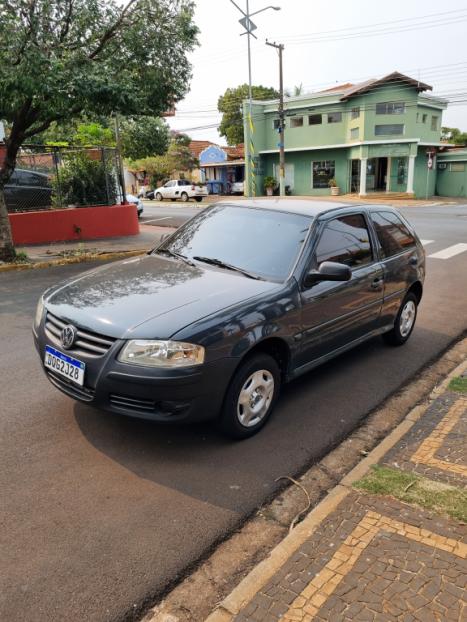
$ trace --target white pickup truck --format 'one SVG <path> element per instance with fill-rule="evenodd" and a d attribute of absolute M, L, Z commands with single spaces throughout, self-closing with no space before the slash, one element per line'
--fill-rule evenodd
<path fill-rule="evenodd" d="M 203 197 L 209 196 L 205 186 L 192 183 L 187 180 L 171 180 L 154 191 L 154 198 L 159 201 L 166 199 L 176 200 L 179 199 L 185 202 L 192 198 L 198 202 L 202 201 Z"/>

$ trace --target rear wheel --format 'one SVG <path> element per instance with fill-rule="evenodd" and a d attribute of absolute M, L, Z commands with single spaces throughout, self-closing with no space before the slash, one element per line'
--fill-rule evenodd
<path fill-rule="evenodd" d="M 252 436 L 264 426 L 270 416 L 280 391 L 281 376 L 279 366 L 274 358 L 266 354 L 257 354 L 243 362 L 234 375 L 227 392 L 219 422 L 221 430 L 227 435 L 233 438 L 242 439 Z"/>
<path fill-rule="evenodd" d="M 183 202 L 187 202 L 189 199 L 188 194 L 186 192 L 182 192 L 181 195 L 181 199 Z"/>
<path fill-rule="evenodd" d="M 402 303 L 396 318 L 393 329 L 383 335 L 384 340 L 389 344 L 395 346 L 403 345 L 409 338 L 414 328 L 417 315 L 418 300 L 414 293 L 411 292 L 407 294 Z"/>
<path fill-rule="evenodd" d="M 200 202 L 202 201 L 202 197 L 200 196 L 196 196 L 198 197 L 195 197 L 196 202 Z"/>
<path fill-rule="evenodd" d="M 156 193 L 155 197 L 157 201 L 162 201 L 163 199 L 163 198 L 160 192 Z"/>

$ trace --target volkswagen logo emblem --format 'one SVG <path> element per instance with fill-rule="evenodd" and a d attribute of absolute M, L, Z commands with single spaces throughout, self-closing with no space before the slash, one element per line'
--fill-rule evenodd
<path fill-rule="evenodd" d="M 60 335 L 62 344 L 65 349 L 70 349 L 74 344 L 76 339 L 77 333 L 76 328 L 70 324 L 65 326 L 62 330 Z"/>

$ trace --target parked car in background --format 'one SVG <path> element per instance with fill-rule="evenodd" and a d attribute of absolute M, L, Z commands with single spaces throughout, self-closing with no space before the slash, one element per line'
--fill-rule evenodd
<path fill-rule="evenodd" d="M 245 182 L 242 181 L 238 182 L 232 182 L 230 188 L 231 194 L 239 195 L 243 195 L 244 193 L 244 183 Z"/>
<path fill-rule="evenodd" d="M 25 169 L 16 169 L 5 186 L 5 196 L 7 208 L 9 212 L 22 211 L 32 211 L 38 209 L 50 208 L 52 201 L 52 188 L 47 174 Z"/>
<path fill-rule="evenodd" d="M 154 200 L 155 196 L 155 189 L 146 191 L 144 199 L 145 198 L 151 200 L 151 201 Z"/>
<path fill-rule="evenodd" d="M 203 197 L 209 196 L 205 185 L 195 184 L 187 180 L 170 180 L 165 184 L 155 189 L 154 196 L 156 200 L 161 201 L 164 199 L 170 199 L 174 201 L 179 199 L 185 202 L 192 198 L 198 202 L 202 201 Z"/>
<path fill-rule="evenodd" d="M 126 197 L 128 202 L 136 205 L 138 214 L 138 218 L 140 218 L 143 212 L 144 208 L 143 201 L 142 203 L 141 199 L 131 194 L 126 194 Z"/>
<path fill-rule="evenodd" d="M 224 432 L 239 439 L 251 436 L 267 422 L 280 392 L 281 385 L 376 335 L 382 335 L 390 345 L 400 346 L 408 340 L 414 327 L 425 276 L 425 252 L 412 227 L 396 210 L 385 205 L 365 206 L 301 200 L 240 200 L 212 205 L 182 226 L 148 255 L 102 266 L 49 289 L 39 301 L 33 329 L 36 346 L 46 374 L 54 386 L 71 397 L 112 412 L 166 423 L 216 419 Z"/>

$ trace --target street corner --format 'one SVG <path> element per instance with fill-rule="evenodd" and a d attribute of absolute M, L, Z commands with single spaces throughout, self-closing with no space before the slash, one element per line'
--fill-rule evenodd
<path fill-rule="evenodd" d="M 467 429 L 467 392 L 458 391 L 456 387 L 465 386 L 467 391 L 467 381 L 466 377 L 452 379 L 447 391 L 436 399 L 395 447 L 389 451 L 383 459 L 382 464 L 390 468 L 394 468 L 420 475 L 434 481 L 465 488 L 467 483 L 467 448 L 465 444 Z"/>
<path fill-rule="evenodd" d="M 467 568 L 467 536 L 465 528 L 459 523 L 429 512 L 403 504 L 394 499 L 364 494 L 354 491 L 348 495 L 271 579 L 233 619 L 237 622 L 279 620 L 293 622 L 317 620 L 321 622 L 352 620 L 405 620 L 409 621 L 460 620 L 467 604 L 464 591 Z"/>

